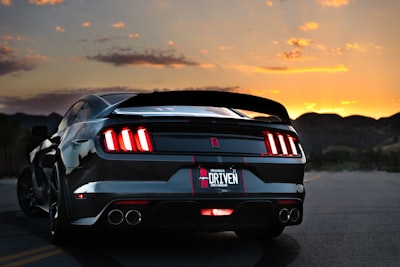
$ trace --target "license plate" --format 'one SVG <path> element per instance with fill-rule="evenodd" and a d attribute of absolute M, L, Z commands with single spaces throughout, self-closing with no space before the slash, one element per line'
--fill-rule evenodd
<path fill-rule="evenodd" d="M 235 169 L 206 168 L 202 167 L 198 171 L 198 185 L 200 189 L 225 188 L 233 189 L 238 187 L 240 183 L 240 177 L 239 172 Z"/>

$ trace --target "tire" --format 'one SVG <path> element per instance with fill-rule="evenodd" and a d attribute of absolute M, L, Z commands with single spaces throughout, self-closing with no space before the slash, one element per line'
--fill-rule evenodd
<path fill-rule="evenodd" d="M 17 184 L 17 196 L 19 205 L 24 214 L 30 217 L 36 217 L 43 216 L 44 212 L 36 205 L 36 200 L 34 194 L 32 179 L 32 168 L 29 164 L 22 169 L 22 170 L 18 177 Z"/>
<path fill-rule="evenodd" d="M 50 186 L 49 203 L 49 234 L 51 242 L 55 244 L 61 244 L 70 241 L 71 237 L 71 226 L 68 221 L 66 203 L 64 177 L 64 172 L 62 167 L 60 163 L 56 162 L 53 168 Z"/>
<path fill-rule="evenodd" d="M 242 239 L 251 239 L 262 240 L 271 239 L 279 236 L 283 231 L 285 227 L 284 225 L 274 225 L 264 229 L 250 230 L 241 230 L 235 231 L 236 235 L 237 235 Z"/>

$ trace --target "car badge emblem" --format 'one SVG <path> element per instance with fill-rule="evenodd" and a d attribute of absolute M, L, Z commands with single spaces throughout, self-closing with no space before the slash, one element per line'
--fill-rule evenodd
<path fill-rule="evenodd" d="M 217 138 L 213 137 L 210 138 L 211 146 L 213 148 L 219 148 L 220 146 L 219 147 L 219 142 Z"/>

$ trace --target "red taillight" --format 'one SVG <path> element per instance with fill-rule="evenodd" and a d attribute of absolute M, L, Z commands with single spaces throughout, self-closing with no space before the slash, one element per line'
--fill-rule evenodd
<path fill-rule="evenodd" d="M 103 132 L 104 137 L 104 142 L 106 150 L 106 151 L 110 152 L 111 151 L 118 151 L 119 149 L 118 143 L 117 141 L 116 132 L 112 129 L 108 129 Z"/>
<path fill-rule="evenodd" d="M 278 199 L 278 204 L 282 205 L 286 205 L 299 204 L 300 202 L 299 200 L 291 199 L 280 199 L 279 201 Z"/>
<path fill-rule="evenodd" d="M 148 200 L 117 200 L 119 201 L 116 201 L 112 204 L 119 205 L 147 205 L 151 202 Z"/>
<path fill-rule="evenodd" d="M 228 216 L 232 214 L 233 213 L 233 209 L 220 209 L 214 208 L 216 209 L 201 209 L 201 215 L 206 216 Z"/>
<path fill-rule="evenodd" d="M 142 127 L 139 127 L 137 131 L 137 140 L 138 150 L 141 152 L 152 152 L 152 146 L 149 134 L 146 128 Z"/>
<path fill-rule="evenodd" d="M 86 199 L 86 195 L 83 193 L 79 193 L 75 195 L 76 199 Z"/>
<path fill-rule="evenodd" d="M 131 130 L 128 128 L 123 128 L 118 136 L 118 143 L 122 151 L 136 151 L 136 148 L 133 135 Z"/>
<path fill-rule="evenodd" d="M 299 154 L 296 143 L 296 137 L 295 137 L 291 135 L 277 132 L 273 132 L 267 131 L 268 132 L 264 132 L 264 138 L 268 156 L 279 156 L 294 157 L 299 156 Z"/>
<path fill-rule="evenodd" d="M 120 130 L 110 129 L 106 129 L 103 133 L 104 144 L 106 152 L 152 152 L 153 149 L 149 133 L 147 129 L 143 127 L 139 127 L 134 130 L 128 127 L 125 127 Z"/>

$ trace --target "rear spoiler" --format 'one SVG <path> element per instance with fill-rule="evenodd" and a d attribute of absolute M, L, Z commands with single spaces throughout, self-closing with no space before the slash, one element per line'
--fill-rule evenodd
<path fill-rule="evenodd" d="M 187 90 L 183 91 L 166 91 L 147 93 L 140 93 L 126 100 L 119 103 L 113 107 L 113 109 L 129 107 L 148 106 L 184 105 L 193 106 L 208 106 L 223 107 L 246 110 L 266 114 L 273 115 L 279 117 L 282 123 L 291 124 L 291 120 L 285 107 L 281 104 L 272 100 L 256 96 L 245 94 L 221 91 L 193 90 Z"/>

